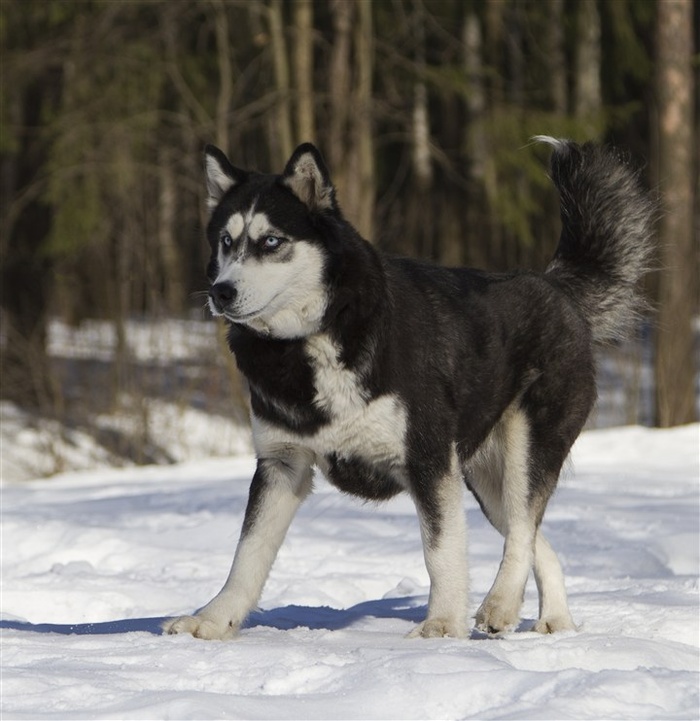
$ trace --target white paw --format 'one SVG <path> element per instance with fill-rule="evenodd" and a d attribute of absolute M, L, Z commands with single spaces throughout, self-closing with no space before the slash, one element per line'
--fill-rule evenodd
<path fill-rule="evenodd" d="M 446 637 L 461 638 L 466 636 L 466 625 L 453 619 L 439 618 L 426 619 L 408 634 L 407 638 L 431 638 Z"/>
<path fill-rule="evenodd" d="M 475 620 L 477 629 L 488 634 L 495 634 L 512 630 L 516 627 L 519 621 L 519 615 L 520 605 L 515 605 L 503 601 L 495 597 L 487 596 L 477 612 Z"/>
<path fill-rule="evenodd" d="M 164 632 L 168 634 L 190 634 L 196 638 L 210 640 L 225 640 L 233 638 L 236 634 L 238 630 L 238 626 L 200 615 L 184 616 L 166 621 L 162 627 Z"/>
<path fill-rule="evenodd" d="M 564 615 L 550 616 L 541 618 L 533 625 L 532 630 L 539 633 L 546 634 L 576 630 L 576 627 L 569 613 Z"/>

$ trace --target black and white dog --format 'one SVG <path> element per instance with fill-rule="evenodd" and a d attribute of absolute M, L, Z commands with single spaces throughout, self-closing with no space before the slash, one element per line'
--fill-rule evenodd
<path fill-rule="evenodd" d="M 228 580 L 218 595 L 196 614 L 167 621 L 164 630 L 216 640 L 233 636 L 256 603 L 296 509 L 312 490 L 314 465 L 339 489 L 365 499 L 382 500 L 406 490 L 416 504 L 431 587 L 426 619 L 410 635 L 463 637 L 468 631 L 468 582 L 464 487 L 471 489 L 489 520 L 505 537 L 503 559 L 492 587 L 476 615 L 476 628 L 494 634 L 516 626 L 529 571 L 534 567 L 541 611 L 533 629 L 545 633 L 573 629 L 560 563 L 539 527 L 569 450 L 582 429 L 596 398 L 593 346 L 618 335 L 641 307 L 635 289 L 650 253 L 653 206 L 632 171 L 609 149 L 542 137 L 553 146 L 550 174 L 560 193 L 563 232 L 547 271 L 500 274 L 440 267 L 412 260 L 384 257 L 343 218 L 323 159 L 311 143 L 297 147 L 281 176 L 238 170 L 217 147 L 206 147 L 205 158 L 210 218 L 206 234 L 211 247 L 209 303 L 212 313 L 230 322 L 229 346 L 250 386 L 253 434 L 257 461 L 242 529 Z"/>

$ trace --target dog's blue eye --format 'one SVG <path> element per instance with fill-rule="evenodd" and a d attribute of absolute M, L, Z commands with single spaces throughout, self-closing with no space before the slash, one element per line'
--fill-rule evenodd
<path fill-rule="evenodd" d="M 232 247 L 233 243 L 233 241 L 231 237 L 228 233 L 225 233 L 221 235 L 221 242 L 224 248 L 228 249 Z"/>
<path fill-rule="evenodd" d="M 268 236 L 264 238 L 262 245 L 265 250 L 273 250 L 279 247 L 282 242 L 282 238 L 275 236 Z"/>

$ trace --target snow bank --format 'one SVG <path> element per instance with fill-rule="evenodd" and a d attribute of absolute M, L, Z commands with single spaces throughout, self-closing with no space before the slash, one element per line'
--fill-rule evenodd
<path fill-rule="evenodd" d="M 403 637 L 424 615 L 429 587 L 411 500 L 403 497 L 382 505 L 361 504 L 334 491 L 322 478 L 295 520 L 263 594 L 261 605 L 235 642 L 211 642 L 159 635 L 159 620 L 205 603 L 224 581 L 240 527 L 253 459 L 227 459 L 159 467 L 85 471 L 2 487 L 2 719 L 441 719 L 612 718 L 697 719 L 699 711 L 698 546 L 698 425 L 666 431 L 629 428 L 584 433 L 574 449 L 573 462 L 545 518 L 546 531 L 564 566 L 578 632 L 544 637 L 526 631 L 538 612 L 534 584 L 528 585 L 520 630 L 497 639 L 407 639 Z M 490 586 L 500 559 L 501 541 L 470 499 L 468 507 L 473 613 Z"/>

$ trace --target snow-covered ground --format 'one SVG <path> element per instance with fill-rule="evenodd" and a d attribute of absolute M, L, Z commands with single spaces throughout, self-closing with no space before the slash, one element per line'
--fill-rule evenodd
<path fill-rule="evenodd" d="M 571 464 L 545 517 L 545 528 L 564 565 L 577 632 L 545 637 L 526 631 L 538 611 L 533 582 L 527 588 L 521 629 L 494 640 L 475 633 L 468 640 L 404 638 L 426 611 L 428 588 L 415 513 L 408 497 L 381 505 L 361 504 L 334 491 L 322 478 L 295 520 L 255 613 L 235 642 L 205 642 L 188 637 L 159 635 L 162 617 L 189 611 L 209 600 L 225 579 L 240 526 L 253 459 L 234 458 L 135 468 L 87 470 L 2 487 L 2 719 L 623 719 L 697 719 L 699 714 L 698 528 L 699 426 L 664 431 L 633 427 L 585 432 L 576 445 Z M 470 538 L 472 614 L 487 591 L 499 563 L 501 542 L 470 498 L 467 503 Z"/>
<path fill-rule="evenodd" d="M 217 339 L 217 324 L 211 321 L 170 319 L 166 320 L 130 320 L 125 323 L 126 353 L 134 373 L 138 370 L 142 377 L 132 379 L 132 394 L 124 393 L 105 409 L 92 396 L 100 397 L 106 392 L 95 384 L 109 385 L 112 380 L 117 345 L 114 325 L 105 321 L 87 320 L 74 327 L 56 319 L 49 324 L 48 353 L 54 362 L 55 384 L 69 397 L 79 394 L 82 400 L 82 417 L 59 420 L 36 415 L 6 401 L 0 401 L 0 477 L 4 482 L 28 480 L 67 471 L 128 466 L 140 455 L 162 463 L 252 453 L 245 403 L 217 383 L 216 364 L 226 365 L 225 351 Z M 121 454 L 104 439 L 121 438 Z M 152 373 L 149 381 L 145 376 L 148 368 Z M 95 365 L 101 366 L 101 374 L 95 371 Z"/>

